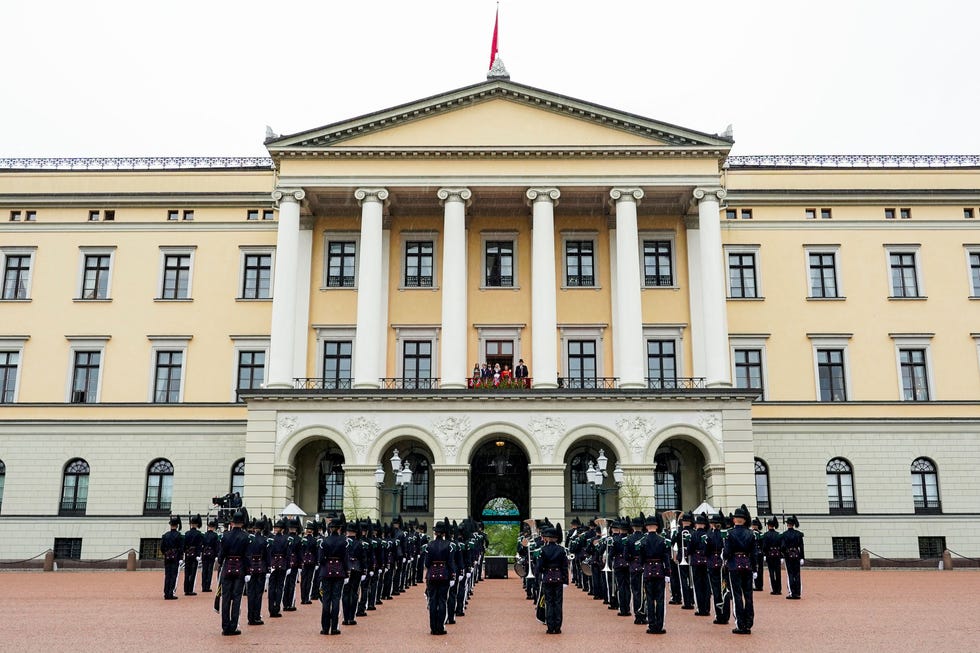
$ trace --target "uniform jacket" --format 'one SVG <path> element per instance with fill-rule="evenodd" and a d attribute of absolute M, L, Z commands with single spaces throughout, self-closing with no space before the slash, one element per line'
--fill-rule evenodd
<path fill-rule="evenodd" d="M 222 572 L 226 572 L 225 566 L 230 557 L 237 557 L 242 559 L 241 569 L 243 574 L 249 574 L 248 559 L 246 556 L 246 552 L 249 542 L 249 537 L 242 528 L 234 528 L 222 537 L 218 558 L 218 564 L 222 566 Z"/>
<path fill-rule="evenodd" d="M 182 557 L 184 549 L 183 544 L 183 536 L 178 530 L 171 530 L 163 534 L 161 541 L 161 552 L 166 562 L 177 562 Z"/>
<path fill-rule="evenodd" d="M 201 555 L 201 548 L 203 544 L 204 538 L 203 534 L 196 528 L 191 528 L 184 536 L 184 554 L 188 557 L 197 557 Z"/>
<path fill-rule="evenodd" d="M 250 573 L 255 574 L 264 574 L 270 571 L 271 558 L 269 551 L 269 545 L 266 537 L 260 533 L 249 535 L 249 542 L 246 551 L 246 556 L 248 557 Z"/>
<path fill-rule="evenodd" d="M 781 547 L 781 535 L 776 529 L 768 530 L 763 534 L 760 545 L 763 553 L 767 559 L 779 560 L 781 557 L 780 545 Z"/>
<path fill-rule="evenodd" d="M 425 548 L 424 560 L 424 564 L 427 570 L 431 570 L 431 567 L 436 563 L 444 565 L 448 568 L 447 582 L 456 576 L 457 570 L 453 548 L 449 542 L 444 539 L 437 537 L 427 544 Z M 439 582 L 430 580 L 429 582 Z"/>
<path fill-rule="evenodd" d="M 658 533 L 648 532 L 640 535 L 634 546 L 637 560 L 642 568 L 650 569 L 650 562 L 654 565 L 663 564 L 663 576 L 668 576 L 670 573 L 670 558 L 671 554 L 669 541 Z"/>
<path fill-rule="evenodd" d="M 320 568 L 320 574 L 321 578 L 326 578 L 327 568 L 326 562 L 330 559 L 337 559 L 341 561 L 344 577 L 349 577 L 351 572 L 349 559 L 347 553 L 347 542 L 346 538 L 338 534 L 332 534 L 320 540 L 318 561 Z"/>
<path fill-rule="evenodd" d="M 754 534 L 750 529 L 743 525 L 737 525 L 729 530 L 724 547 L 724 556 L 730 571 L 736 571 L 738 562 L 736 556 L 746 555 L 751 563 L 756 551 L 756 539 Z"/>
<path fill-rule="evenodd" d="M 781 552 L 784 558 L 793 558 L 794 550 L 798 549 L 798 554 L 796 558 L 801 559 L 805 558 L 803 535 L 800 531 L 792 528 L 788 528 L 780 535 L 780 544 Z"/>
<path fill-rule="evenodd" d="M 210 530 L 202 534 L 202 548 L 201 553 L 203 558 L 214 558 L 217 554 L 220 541 L 218 534 L 214 531 Z"/>
<path fill-rule="evenodd" d="M 560 584 L 567 585 L 569 581 L 568 576 L 568 561 L 566 552 L 564 548 L 556 543 L 552 542 L 546 544 L 541 548 L 541 552 L 536 564 L 536 570 L 535 575 L 543 582 L 548 582 L 553 583 L 557 581 L 547 581 L 545 576 L 550 577 L 555 575 L 553 570 L 558 571 L 557 577 L 560 579 Z"/>

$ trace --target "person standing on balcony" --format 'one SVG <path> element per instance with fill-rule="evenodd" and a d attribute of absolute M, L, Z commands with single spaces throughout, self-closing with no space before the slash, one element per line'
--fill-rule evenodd
<path fill-rule="evenodd" d="M 518 364 L 514 370 L 514 377 L 518 379 L 524 379 L 529 377 L 528 368 L 523 359 L 519 359 Z"/>

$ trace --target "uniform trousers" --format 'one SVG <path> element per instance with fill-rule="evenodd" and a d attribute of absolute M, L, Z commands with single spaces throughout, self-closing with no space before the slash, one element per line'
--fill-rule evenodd
<path fill-rule="evenodd" d="M 266 576 L 263 572 L 262 574 L 253 574 L 246 587 L 246 593 L 248 601 L 247 608 L 247 617 L 249 623 L 257 622 L 262 620 L 262 606 L 263 596 L 265 589 L 265 582 Z"/>
<path fill-rule="evenodd" d="M 339 618 L 341 598 L 344 585 L 344 578 L 325 578 L 321 580 L 321 600 L 322 604 L 321 621 L 321 630 L 325 632 L 337 631 Z"/>
<path fill-rule="evenodd" d="M 676 604 L 681 602 L 681 574 L 677 563 L 675 560 L 671 560 L 670 567 L 670 588 L 671 596 L 670 600 Z"/>
<path fill-rule="evenodd" d="M 563 587 L 561 583 L 542 583 L 542 590 L 544 594 L 546 623 L 549 631 L 560 631 L 563 619 Z"/>
<path fill-rule="evenodd" d="M 164 597 L 171 597 L 175 595 L 179 565 L 179 561 L 175 560 L 173 561 L 165 561 L 164 566 L 164 571 L 165 575 L 164 582 Z"/>
<path fill-rule="evenodd" d="M 350 581 L 343 587 L 342 594 L 342 602 L 343 618 L 345 622 L 351 621 L 355 620 L 361 571 L 352 571 L 350 575 Z"/>
<path fill-rule="evenodd" d="M 678 565 L 679 573 L 681 584 L 681 594 L 682 602 L 684 607 L 693 607 L 694 603 L 693 574 L 693 565 L 688 564 L 682 565 Z"/>
<path fill-rule="evenodd" d="M 185 594 L 189 594 L 193 592 L 196 581 L 196 576 L 198 568 L 198 562 L 196 556 L 185 556 L 184 561 L 185 565 L 184 570 L 184 575 L 183 590 Z"/>
<path fill-rule="evenodd" d="M 666 583 L 663 577 L 646 576 L 643 581 L 646 594 L 646 617 L 649 631 L 658 632 L 664 629 L 665 601 Z"/>
<path fill-rule="evenodd" d="M 302 603 L 310 602 L 312 599 L 311 595 L 313 588 L 314 580 L 316 573 L 316 565 L 304 565 L 302 569 L 300 587 L 301 592 L 300 596 Z"/>
<path fill-rule="evenodd" d="M 202 556 L 200 572 L 202 576 L 202 592 L 210 592 L 212 583 L 214 563 L 214 556 Z"/>
<path fill-rule="evenodd" d="M 286 574 L 286 569 L 277 569 L 271 572 L 269 584 L 268 599 L 269 611 L 270 615 L 280 614 Z"/>
<path fill-rule="evenodd" d="M 771 590 L 772 593 L 777 594 L 782 594 L 782 571 L 779 557 L 766 556 L 766 564 L 768 568 Z"/>
<path fill-rule="evenodd" d="M 233 578 L 227 577 L 227 573 L 221 580 L 221 608 L 222 632 L 228 633 L 237 630 L 240 613 L 240 608 L 242 596 L 244 588 L 244 578 L 240 576 Z"/>
<path fill-rule="evenodd" d="M 762 591 L 764 588 L 764 554 L 760 551 L 754 556 L 753 560 L 754 590 L 757 591 Z"/>
<path fill-rule="evenodd" d="M 629 571 L 627 567 L 613 569 L 616 583 L 617 604 L 619 609 L 619 614 L 630 615 L 631 589 L 629 581 Z"/>
<path fill-rule="evenodd" d="M 787 574 L 787 579 L 790 595 L 796 597 L 801 596 L 801 588 L 800 563 L 799 559 L 785 559 L 785 563 Z"/>
<path fill-rule="evenodd" d="M 734 599 L 736 624 L 739 630 L 750 630 L 754 622 L 753 582 L 751 570 L 738 571 L 729 571 L 729 582 Z"/>
<path fill-rule="evenodd" d="M 646 606 L 642 605 L 643 577 L 641 568 L 629 573 L 629 583 L 631 594 L 633 610 L 637 618 L 644 614 Z"/>
<path fill-rule="evenodd" d="M 449 580 L 444 581 L 428 581 L 427 586 L 430 632 L 434 634 L 440 632 L 444 632 L 447 614 L 447 600 L 449 589 Z"/>
<path fill-rule="evenodd" d="M 295 603 L 295 596 L 299 570 L 298 568 L 290 568 L 287 572 L 283 589 L 282 599 L 283 607 L 292 607 Z"/>
<path fill-rule="evenodd" d="M 724 569 L 709 569 L 709 576 L 713 601 L 714 613 L 717 621 L 724 623 L 728 623 L 730 619 L 730 611 L 731 607 L 730 598 L 725 597 L 722 588 L 722 576 L 726 573 Z M 729 585 L 729 593 L 731 589 Z"/>
<path fill-rule="evenodd" d="M 368 603 L 369 596 L 371 589 L 372 572 L 367 572 L 363 581 L 361 581 L 359 589 L 359 596 L 356 614 L 358 616 L 365 616 Z"/>
<path fill-rule="evenodd" d="M 693 586 L 694 596 L 696 603 L 697 612 L 705 614 L 710 613 L 711 593 L 708 570 L 707 566 L 697 565 L 692 565 L 691 568 L 693 576 Z"/>

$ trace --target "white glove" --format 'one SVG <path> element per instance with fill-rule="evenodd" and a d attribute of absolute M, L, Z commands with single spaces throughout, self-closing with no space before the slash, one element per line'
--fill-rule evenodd
<path fill-rule="evenodd" d="M 349 577 L 343 579 L 343 585 L 347 585 L 349 582 Z"/>
<path fill-rule="evenodd" d="M 245 576 L 245 582 L 248 583 L 249 583 L 251 579 L 251 575 L 249 574 Z"/>
<path fill-rule="evenodd" d="M 199 555 L 196 559 L 197 563 L 201 564 L 202 559 Z"/>
<path fill-rule="evenodd" d="M 450 588 L 454 587 L 455 584 L 455 580 L 450 580 L 449 582 L 449 586 Z"/>
<path fill-rule="evenodd" d="M 759 577 L 758 576 L 757 572 L 753 572 L 752 576 L 753 580 L 755 580 Z"/>
<path fill-rule="evenodd" d="M 805 562 L 805 560 L 801 558 L 800 561 L 800 565 L 801 567 L 804 566 Z"/>
<path fill-rule="evenodd" d="M 372 578 L 374 575 L 374 571 L 370 571 L 369 574 Z"/>
<path fill-rule="evenodd" d="M 401 560 L 402 563 L 405 563 L 406 562 L 406 558 L 404 556 Z"/>
<path fill-rule="evenodd" d="M 361 578 L 360 579 L 362 583 L 365 579 L 366 581 L 367 576 L 362 574 Z"/>
<path fill-rule="evenodd" d="M 563 588 L 567 588 L 568 586 L 568 584 L 563 584 L 562 586 Z"/>
<path fill-rule="evenodd" d="M 665 577 L 665 583 L 669 584 L 670 582 L 670 577 L 668 576 L 669 577 Z"/>
<path fill-rule="evenodd" d="M 465 575 L 468 580 L 471 576 L 471 573 L 469 572 L 468 571 Z"/>

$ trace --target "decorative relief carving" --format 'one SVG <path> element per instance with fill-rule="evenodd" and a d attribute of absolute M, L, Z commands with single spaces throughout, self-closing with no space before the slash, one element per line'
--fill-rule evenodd
<path fill-rule="evenodd" d="M 293 416 L 284 416 L 279 418 L 278 423 L 278 438 L 281 439 L 289 435 L 295 428 L 297 424 L 297 418 Z"/>
<path fill-rule="evenodd" d="M 635 454 L 641 454 L 654 432 L 655 421 L 639 416 L 633 417 L 624 417 L 617 420 L 616 424 L 620 432 L 629 444 L 630 450 Z"/>
<path fill-rule="evenodd" d="M 363 416 L 349 418 L 344 424 L 344 430 L 346 435 L 354 447 L 358 455 L 360 461 L 364 461 L 367 451 L 368 446 L 377 436 L 380 431 L 380 426 L 376 420 L 372 418 Z"/>
<path fill-rule="evenodd" d="M 441 420 L 433 422 L 433 429 L 436 434 L 447 446 L 452 445 L 458 445 L 466 434 L 470 429 L 470 419 L 467 415 L 460 417 L 447 417 Z"/>
<path fill-rule="evenodd" d="M 562 418 L 550 417 L 538 417 L 531 420 L 529 428 L 535 440 L 541 447 L 543 451 L 546 446 L 550 445 L 552 449 L 566 429 L 565 423 Z"/>
<path fill-rule="evenodd" d="M 90 158 L 80 157 L 46 158 L 0 158 L 0 169 L 16 169 L 27 170 L 44 169 L 67 170 L 159 170 L 182 169 L 239 168 L 273 168 L 274 162 L 270 157 L 154 157 L 123 157 L 119 158 L 105 157 Z"/>
<path fill-rule="evenodd" d="M 701 413 L 698 418 L 698 426 L 704 431 L 712 435 L 715 439 L 719 439 L 718 431 L 720 430 L 720 419 L 717 415 L 709 413 Z"/>

